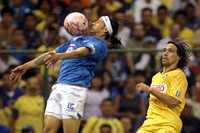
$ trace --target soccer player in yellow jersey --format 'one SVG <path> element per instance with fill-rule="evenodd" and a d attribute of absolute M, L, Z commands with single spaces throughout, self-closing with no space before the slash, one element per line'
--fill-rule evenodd
<path fill-rule="evenodd" d="M 147 113 L 146 119 L 143 124 L 136 133 L 180 133 L 182 126 L 182 122 L 180 118 L 180 115 L 185 105 L 185 95 L 188 85 L 186 77 L 183 68 L 187 65 L 188 59 L 188 54 L 186 50 L 187 44 L 179 39 L 174 41 L 170 41 L 164 49 L 161 56 L 161 61 L 162 71 L 157 73 L 153 76 L 151 86 L 145 85 L 147 84 L 141 83 L 137 84 L 136 87 L 139 91 L 150 93 L 149 106 Z"/>

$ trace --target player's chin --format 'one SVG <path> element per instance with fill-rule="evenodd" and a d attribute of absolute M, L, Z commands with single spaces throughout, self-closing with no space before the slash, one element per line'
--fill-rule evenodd
<path fill-rule="evenodd" d="M 167 62 L 167 59 L 162 59 L 162 65 L 167 64 L 168 60 Z"/>
<path fill-rule="evenodd" d="M 97 31 L 93 28 L 89 28 L 91 29 L 88 29 L 88 32 L 91 34 L 97 33 L 95 32 Z"/>
<path fill-rule="evenodd" d="M 162 66 L 168 66 L 169 63 L 166 61 L 162 61 Z"/>

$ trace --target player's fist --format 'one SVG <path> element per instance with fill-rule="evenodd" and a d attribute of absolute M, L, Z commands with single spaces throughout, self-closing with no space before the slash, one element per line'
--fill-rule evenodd
<path fill-rule="evenodd" d="M 45 64 L 49 67 L 50 67 L 56 63 L 57 61 L 61 60 L 61 54 L 54 52 L 56 51 L 52 51 L 50 52 L 49 52 L 47 56 L 44 60 Z"/>
<path fill-rule="evenodd" d="M 9 74 L 9 79 L 14 82 L 16 82 L 21 79 L 22 75 L 26 72 L 27 69 L 25 65 L 22 65 L 18 66 L 16 68 L 12 69 L 10 75 Z"/>
<path fill-rule="evenodd" d="M 150 91 L 150 87 L 147 85 L 143 83 L 140 83 L 136 85 L 136 89 L 141 92 L 149 92 Z"/>

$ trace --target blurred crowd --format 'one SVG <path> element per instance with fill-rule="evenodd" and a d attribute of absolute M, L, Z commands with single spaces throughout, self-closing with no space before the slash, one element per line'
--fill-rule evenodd
<path fill-rule="evenodd" d="M 200 0 L 7 0 L 0 0 L 0 50 L 25 50 L 34 49 L 40 51 L 50 50 L 55 48 L 60 44 L 72 38 L 65 30 L 63 26 L 63 19 L 69 12 L 78 11 L 84 13 L 90 22 L 96 20 L 99 16 L 106 15 L 111 16 L 120 23 L 120 29 L 118 37 L 122 42 L 122 47 L 129 49 L 142 48 L 157 49 L 159 50 L 165 47 L 168 41 L 178 37 L 183 39 L 189 44 L 191 48 L 200 48 Z M 147 53 L 143 52 L 135 52 L 117 53 L 111 52 L 107 57 L 103 63 L 99 64 L 95 76 L 89 89 L 83 121 L 80 132 L 83 133 L 134 133 L 142 123 L 144 121 L 146 112 L 148 105 L 148 94 L 136 92 L 135 85 L 140 82 L 144 82 L 150 84 L 152 75 L 160 70 L 160 52 L 154 52 Z M 9 81 L 9 71 L 15 66 L 23 63 L 37 56 L 39 54 L 23 54 L 19 53 L 11 54 L 4 54 L 0 53 L 0 133 L 42 133 L 43 123 L 43 115 L 45 107 L 46 93 L 51 91 L 51 85 L 55 83 L 57 73 L 59 64 L 53 69 L 49 69 L 48 84 L 49 90 L 44 90 L 45 83 L 44 78 L 45 71 L 44 66 L 37 69 L 31 69 L 24 75 L 19 83 L 15 84 Z M 189 65 L 185 70 L 188 79 L 189 85 L 187 93 L 187 103 L 181 117 L 183 121 L 183 128 L 182 133 L 198 133 L 200 129 L 200 51 L 195 51 L 190 53 L 190 61 Z"/>

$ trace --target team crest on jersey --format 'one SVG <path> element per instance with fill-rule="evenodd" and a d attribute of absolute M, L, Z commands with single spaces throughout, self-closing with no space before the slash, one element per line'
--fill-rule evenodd
<path fill-rule="evenodd" d="M 76 49 L 76 45 L 74 44 L 69 44 L 68 49 L 65 51 L 68 52 L 72 51 Z"/>
<path fill-rule="evenodd" d="M 150 85 L 155 88 L 157 88 L 155 89 L 162 93 L 166 93 L 167 89 L 167 85 L 165 84 L 159 84 L 157 85 Z"/>
<path fill-rule="evenodd" d="M 180 92 L 178 88 L 175 95 L 177 96 L 175 97 L 178 97 L 180 96 Z"/>

